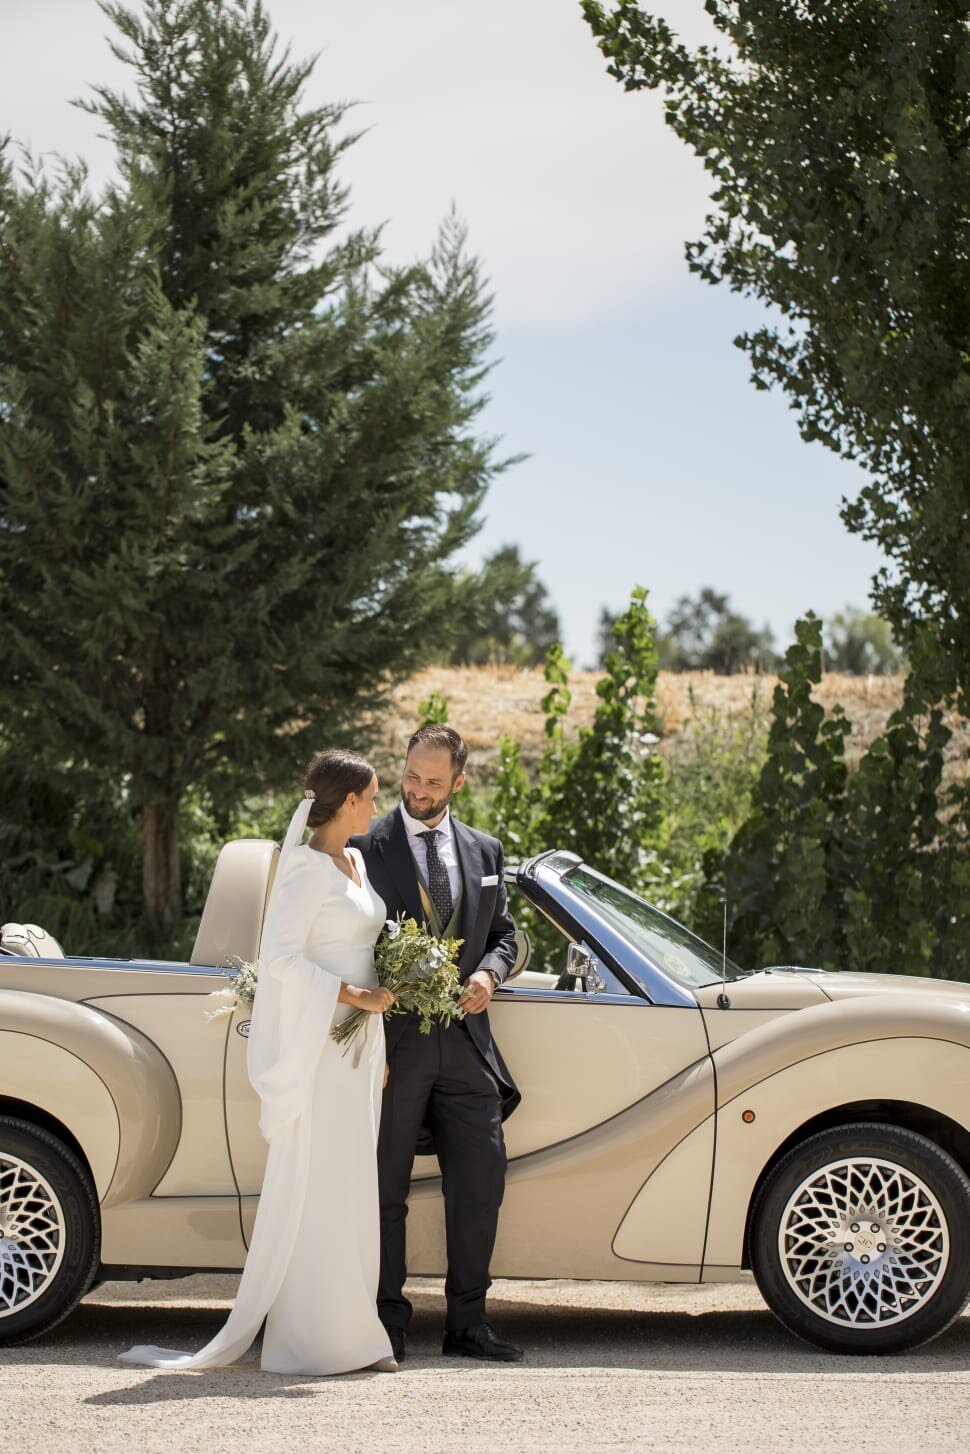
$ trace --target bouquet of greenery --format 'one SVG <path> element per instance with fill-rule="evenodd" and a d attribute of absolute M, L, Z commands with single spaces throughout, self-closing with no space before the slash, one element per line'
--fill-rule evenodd
<path fill-rule="evenodd" d="M 429 1034 L 433 1022 L 445 1024 L 464 1017 L 464 1011 L 458 1008 L 460 983 L 457 959 L 463 940 L 436 937 L 412 918 L 387 921 L 385 932 L 375 948 L 375 964 L 379 985 L 392 991 L 396 999 L 386 1016 L 413 1011 L 419 1016 L 421 1033 Z M 337 1042 L 348 1046 L 368 1017 L 368 1011 L 356 1010 L 330 1032 Z"/>

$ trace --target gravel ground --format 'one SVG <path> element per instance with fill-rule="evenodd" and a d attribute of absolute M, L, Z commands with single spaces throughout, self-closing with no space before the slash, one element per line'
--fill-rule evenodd
<path fill-rule="evenodd" d="M 558 1282 L 496 1282 L 490 1310 L 498 1330 L 527 1347 L 526 1363 L 498 1368 L 440 1358 L 443 1303 L 440 1282 L 422 1279 L 411 1286 L 416 1310 L 407 1360 L 398 1375 L 362 1374 L 324 1380 L 263 1374 L 255 1361 L 207 1373 L 174 1373 L 126 1368 L 113 1361 L 117 1352 L 137 1341 L 194 1349 L 212 1335 L 235 1289 L 231 1277 L 197 1277 L 170 1284 L 107 1284 L 90 1295 L 66 1323 L 42 1341 L 0 1351 L 0 1447 L 9 1451 L 162 1454 L 237 1454 L 250 1448 L 272 1454 L 418 1450 L 422 1454 L 564 1450 L 748 1451 L 837 1450 L 842 1454 L 967 1450 L 970 1413 L 970 1316 L 964 1315 L 944 1336 L 921 1350 L 895 1358 L 841 1358 L 823 1354 L 794 1339 L 770 1316 L 753 1286 L 680 1287 Z"/>

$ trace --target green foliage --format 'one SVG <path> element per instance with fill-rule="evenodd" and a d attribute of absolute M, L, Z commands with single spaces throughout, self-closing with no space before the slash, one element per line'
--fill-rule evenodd
<path fill-rule="evenodd" d="M 721 856 L 750 813 L 752 797 L 765 759 L 768 727 L 760 682 L 753 680 L 749 712 L 737 717 L 712 708 L 702 714 L 691 692 L 692 716 L 664 756 L 664 826 L 655 848 L 649 851 L 642 891 L 649 901 L 685 924 L 703 928 L 719 943 L 721 900 L 709 887 L 707 865 L 711 857 Z"/>
<path fill-rule="evenodd" d="M 112 952 L 121 956 L 144 949 L 135 932 L 140 912 L 137 871 L 139 844 L 137 817 L 121 784 L 108 785 L 100 794 L 80 794 L 70 771 L 28 771 L 4 745 L 0 744 L 0 919 L 39 924 L 59 940 L 67 953 Z"/>
<path fill-rule="evenodd" d="M 507 843 L 510 856 L 521 857 L 548 847 L 570 848 L 592 864 L 633 884 L 638 881 L 647 850 L 661 822 L 662 765 L 651 749 L 657 743 L 655 707 L 657 656 L 645 590 L 636 589 L 626 612 L 615 621 L 613 650 L 608 655 L 605 674 L 597 686 L 598 701 L 592 724 L 571 735 L 568 729 L 571 695 L 568 686 L 570 664 L 558 642 L 546 653 L 545 676 L 549 689 L 542 701 L 546 742 L 535 779 L 531 781 L 522 763 L 520 746 L 505 735 L 501 740 L 497 779 L 489 805 L 489 827 Z"/>
<path fill-rule="evenodd" d="M 9 145 L 0 151 L 0 692 L 0 717 L 9 750 L 22 766 L 69 772 L 79 794 L 96 798 L 104 782 L 118 780 L 141 817 L 143 902 L 156 933 L 174 932 L 184 898 L 178 851 L 179 805 L 202 787 L 214 813 L 225 818 L 243 797 L 291 788 L 313 750 L 365 721 L 389 687 L 428 657 L 465 595 L 452 559 L 478 527 L 477 510 L 497 466 L 472 429 L 482 401 L 490 301 L 457 217 L 446 219 L 429 259 L 402 270 L 382 264 L 377 230 L 342 234 L 347 201 L 335 169 L 352 136 L 339 134 L 343 107 L 302 108 L 301 93 L 312 66 L 280 54 L 259 0 L 149 0 L 139 13 L 109 4 L 134 86 L 123 94 L 99 89 L 90 105 L 116 146 L 120 180 L 98 199 L 89 195 L 82 169 L 16 171 Z"/>
<path fill-rule="evenodd" d="M 426 726 L 437 725 L 446 725 L 448 721 L 448 700 L 439 689 L 434 689 L 425 700 L 420 703 L 418 708 L 419 718 L 418 729 Z"/>
<path fill-rule="evenodd" d="M 829 718 L 811 695 L 821 676 L 821 624 L 811 616 L 799 623 L 774 700 L 767 757 L 753 796 L 751 813 L 724 855 L 708 854 L 707 931 L 714 929 L 713 896 L 726 895 L 730 907 L 732 955 L 747 964 L 790 963 L 967 978 L 970 961 L 966 793 L 942 794 L 943 752 L 951 735 L 939 704 L 948 672 L 930 638 L 918 643 L 902 703 L 851 775 L 845 766 L 844 745 L 849 726 L 839 708 Z"/>
<path fill-rule="evenodd" d="M 544 734 L 546 744 L 539 772 L 540 797 L 547 797 L 552 784 L 561 771 L 568 753 L 567 736 L 567 720 L 572 698 L 568 685 L 571 663 L 560 644 L 556 643 L 549 649 L 544 666 L 544 677 L 549 689 L 541 701 L 541 709 L 545 715 Z"/>
<path fill-rule="evenodd" d="M 167 935 L 149 932 L 144 924 L 139 880 L 140 836 L 139 816 L 125 783 L 112 778 L 96 793 L 87 784 L 81 795 L 71 771 L 24 769 L 17 755 L 0 746 L 0 918 L 40 924 L 61 943 L 67 954 L 186 959 L 190 952 L 218 853 L 226 839 L 238 837 L 282 838 L 293 804 L 289 801 L 239 802 L 232 814 L 216 816 L 206 796 L 191 789 L 181 801 L 179 819 L 185 910 L 181 924 Z"/>
<path fill-rule="evenodd" d="M 460 626 L 448 659 L 452 665 L 512 664 L 526 667 L 538 664 L 560 636 L 559 619 L 549 600 L 547 589 L 537 576 L 537 563 L 522 561 L 518 546 L 503 546 L 485 560 L 480 572 L 470 580 L 468 597 L 461 615 Z"/>
<path fill-rule="evenodd" d="M 859 675 L 883 675 L 903 671 L 906 665 L 904 654 L 896 644 L 890 624 L 876 613 L 847 606 L 842 611 L 834 613 L 826 624 L 824 653 L 826 670 Z"/>
<path fill-rule="evenodd" d="M 846 962 L 858 968 L 899 967 L 907 972 L 969 978 L 966 876 L 968 866 L 959 820 L 946 811 L 941 792 L 945 748 L 951 736 L 938 703 L 942 676 L 929 651 L 917 652 L 900 708 L 891 715 L 884 735 L 873 744 L 850 779 L 847 793 L 843 876 L 843 928 Z"/>
<path fill-rule="evenodd" d="M 766 760 L 753 798 L 752 813 L 733 841 L 724 866 L 724 885 L 731 912 L 733 957 L 746 953 L 766 963 L 826 964 L 837 930 L 838 904 L 834 889 L 833 859 L 839 854 L 838 827 L 845 787 L 844 740 L 850 726 L 839 709 L 830 719 L 812 696 L 812 687 L 821 680 L 821 623 L 811 614 L 795 626 L 796 640 L 787 652 L 779 684 L 775 689 Z"/>
<path fill-rule="evenodd" d="M 521 759 L 521 745 L 506 734 L 499 740 L 499 756 L 494 789 L 489 805 L 489 831 L 502 841 L 507 859 L 513 862 L 521 860 L 538 851 L 534 823 L 536 805 L 532 785 Z"/>
<path fill-rule="evenodd" d="M 781 386 L 796 412 L 802 436 L 861 463 L 867 480 L 841 511 L 848 528 L 878 543 L 890 562 L 874 579 L 874 603 L 908 651 L 931 622 L 944 648 L 949 680 L 970 703 L 970 533 L 967 529 L 966 437 L 970 403 L 970 256 L 965 243 L 970 203 L 970 25 L 965 0 L 834 0 L 819 6 L 796 0 L 704 0 L 720 43 L 689 50 L 666 23 L 629 0 L 610 5 L 582 0 L 582 9 L 613 75 L 627 90 L 658 89 L 664 93 L 666 121 L 701 158 L 715 185 L 705 235 L 687 247 L 688 266 L 702 278 L 774 306 L 781 318 L 735 340 L 749 358 L 756 387 Z"/>
<path fill-rule="evenodd" d="M 552 687 L 544 703 L 548 745 L 541 764 L 539 804 L 534 831 L 546 844 L 571 849 L 589 863 L 635 888 L 640 881 L 645 854 L 661 823 L 662 764 L 652 750 L 657 740 L 655 691 L 658 666 L 653 621 L 646 608 L 646 590 L 635 589 L 628 610 L 614 623 L 614 649 L 607 655 L 603 677 L 596 686 L 598 701 L 591 726 L 580 728 L 574 743 L 563 740 L 563 715 L 569 701 L 561 675 L 565 661 L 553 659 Z"/>

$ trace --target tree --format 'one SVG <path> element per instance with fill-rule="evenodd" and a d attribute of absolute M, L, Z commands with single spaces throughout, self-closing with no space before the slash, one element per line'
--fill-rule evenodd
<path fill-rule="evenodd" d="M 480 572 L 470 578 L 468 598 L 461 616 L 462 625 L 449 658 L 453 665 L 479 665 L 493 662 L 532 666 L 542 661 L 549 648 L 560 638 L 561 629 L 558 615 L 549 600 L 547 589 L 537 576 L 538 562 L 523 562 L 518 545 L 508 545 L 500 548 L 485 560 Z"/>
<path fill-rule="evenodd" d="M 847 606 L 842 611 L 834 613 L 826 624 L 824 657 L 827 670 L 859 675 L 867 674 L 882 675 L 895 673 L 905 669 L 905 657 L 895 642 L 891 626 L 879 614 Z"/>
<path fill-rule="evenodd" d="M 352 136 L 338 136 L 342 107 L 301 108 L 300 94 L 312 67 L 280 55 L 260 0 L 147 0 L 142 14 L 107 4 L 136 84 L 131 95 L 98 89 L 91 104 L 117 147 L 120 181 L 96 199 L 89 196 L 82 167 L 67 167 L 53 180 L 34 167 L 17 172 L 9 145 L 0 166 L 0 709 L 6 742 L 22 759 L 68 767 L 75 785 L 118 778 L 141 815 L 145 917 L 156 933 L 171 930 L 180 913 L 179 807 L 189 786 L 199 784 L 225 812 L 256 790 L 293 784 L 311 749 L 360 725 L 363 712 L 434 649 L 462 596 L 451 559 L 477 529 L 477 509 L 496 469 L 491 446 L 473 435 L 489 341 L 489 298 L 457 217 L 447 218 L 428 261 L 402 270 L 382 263 L 376 230 L 333 237 L 347 206 L 335 169 Z"/>
<path fill-rule="evenodd" d="M 551 688 L 544 701 L 547 746 L 539 769 L 539 798 L 531 830 L 541 844 L 572 849 L 588 863 L 637 888 L 649 846 L 655 842 L 662 820 L 663 765 L 652 749 L 659 737 L 656 709 L 657 652 L 653 620 L 646 606 L 647 590 L 638 587 L 632 592 L 629 606 L 614 624 L 613 645 L 596 688 L 597 702 L 592 725 L 580 727 L 574 742 L 567 740 L 564 728 L 570 701 L 567 683 L 569 662 L 556 649 L 549 653 L 546 671 Z"/>
<path fill-rule="evenodd" d="M 596 641 L 596 668 L 602 670 L 607 656 L 613 648 L 613 632 L 620 613 L 612 612 L 608 607 L 602 606 L 597 624 Z"/>
<path fill-rule="evenodd" d="M 723 44 L 688 50 L 665 23 L 627 0 L 610 7 L 583 0 L 583 11 L 614 76 L 629 90 L 662 89 L 667 123 L 700 156 L 715 182 L 705 236 L 687 247 L 688 266 L 703 278 L 775 306 L 781 318 L 735 340 L 750 358 L 756 387 L 781 386 L 795 411 L 803 438 L 820 442 L 871 472 L 857 498 L 842 505 L 847 528 L 878 543 L 889 560 L 873 581 L 873 601 L 908 651 L 926 622 L 932 622 L 950 663 L 950 681 L 970 703 L 970 537 L 965 453 L 970 404 L 970 255 L 965 244 L 970 197 L 970 25 L 965 0 L 835 0 L 823 6 L 796 0 L 705 0 Z"/>
<path fill-rule="evenodd" d="M 774 697 L 767 755 L 752 797 L 751 813 L 726 850 L 707 855 L 709 879 L 702 902 L 709 932 L 717 932 L 721 915 L 712 911 L 714 897 L 728 899 L 733 957 L 753 968 L 772 962 L 965 978 L 970 947 L 968 821 L 966 792 L 943 786 L 944 753 L 952 735 L 939 704 L 948 665 L 932 637 L 920 642 L 901 704 L 853 771 L 846 762 L 845 743 L 852 726 L 838 707 L 828 717 L 812 694 L 822 675 L 821 623 L 812 614 L 796 624 L 796 641 L 788 651 Z"/>
<path fill-rule="evenodd" d="M 795 626 L 796 641 L 789 647 L 774 696 L 767 755 L 753 798 L 751 815 L 735 836 L 723 861 L 724 889 L 731 913 L 733 954 L 747 954 L 749 963 L 797 963 L 830 967 L 840 909 L 833 883 L 832 862 L 839 852 L 837 826 L 844 797 L 846 774 L 843 745 L 851 726 L 839 709 L 829 719 L 811 694 L 821 678 L 821 622 L 811 613 Z"/>
<path fill-rule="evenodd" d="M 776 663 L 770 629 L 766 626 L 759 631 L 744 617 L 731 608 L 728 596 L 704 586 L 695 599 L 685 595 L 678 600 L 668 615 L 666 629 L 658 638 L 661 666 L 672 671 L 709 670 L 726 675 L 749 669 L 762 670 L 771 669 Z"/>

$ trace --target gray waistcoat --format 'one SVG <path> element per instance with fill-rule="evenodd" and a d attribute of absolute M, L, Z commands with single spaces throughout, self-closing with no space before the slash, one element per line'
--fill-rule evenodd
<path fill-rule="evenodd" d="M 452 915 L 447 926 L 442 927 L 439 915 L 432 902 L 424 876 L 415 859 L 415 868 L 422 907 L 428 926 L 433 934 L 439 938 L 458 937 L 463 895 L 463 886 L 460 870 L 458 895 L 454 902 Z"/>

